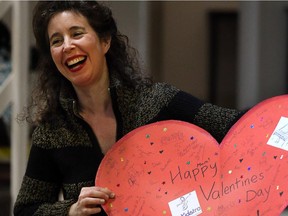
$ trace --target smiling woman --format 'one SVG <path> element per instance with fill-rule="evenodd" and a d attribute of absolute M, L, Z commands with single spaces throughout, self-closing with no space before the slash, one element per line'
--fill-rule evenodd
<path fill-rule="evenodd" d="M 130 47 L 128 37 L 118 31 L 115 21 L 109 8 L 94 1 L 39 1 L 34 9 L 33 22 L 33 28 L 38 50 L 40 54 L 39 75 L 39 81 L 32 97 L 31 103 L 23 117 L 35 126 L 32 139 L 32 144 L 26 171 L 14 208 L 14 215 L 91 215 L 95 214 L 106 215 L 100 206 L 110 199 L 117 199 L 117 194 L 106 188 L 95 186 L 94 181 L 100 162 L 115 142 L 134 129 L 153 122 L 172 119 L 185 121 L 196 124 L 211 133 L 218 141 L 222 139 L 227 131 L 242 114 L 240 111 L 218 107 L 204 102 L 166 83 L 155 83 L 149 78 L 143 76 L 141 68 L 138 63 L 137 52 L 134 48 Z M 61 190 L 63 194 L 63 200 L 58 199 Z"/>

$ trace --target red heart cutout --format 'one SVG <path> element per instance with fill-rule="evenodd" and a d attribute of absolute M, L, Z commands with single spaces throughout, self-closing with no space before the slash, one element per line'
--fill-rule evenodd
<path fill-rule="evenodd" d="M 141 127 L 131 132 L 117 142 L 105 156 L 99 168 L 95 181 L 96 186 L 107 187 L 116 193 L 116 198 L 103 206 L 108 215 L 155 216 L 180 215 L 178 216 L 207 215 L 227 216 L 236 215 L 254 216 L 263 215 L 280 215 L 287 205 L 288 165 L 288 95 L 283 95 L 266 100 L 260 103 L 247 112 L 230 130 L 220 145 L 208 132 L 194 125 L 185 122 L 170 120 L 155 123 Z"/>

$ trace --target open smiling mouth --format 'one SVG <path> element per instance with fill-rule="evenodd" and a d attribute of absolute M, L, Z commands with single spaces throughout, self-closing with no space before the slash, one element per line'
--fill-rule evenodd
<path fill-rule="evenodd" d="M 70 69 L 74 69 L 76 68 L 85 62 L 87 58 L 86 56 L 80 56 L 82 57 L 78 57 L 74 59 L 70 60 L 66 62 L 66 66 Z"/>

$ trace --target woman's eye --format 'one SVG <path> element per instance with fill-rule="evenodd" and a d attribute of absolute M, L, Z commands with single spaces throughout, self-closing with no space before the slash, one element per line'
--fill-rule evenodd
<path fill-rule="evenodd" d="M 50 42 L 51 46 L 56 46 L 61 45 L 62 41 L 61 39 L 54 39 Z"/>
<path fill-rule="evenodd" d="M 83 32 L 74 32 L 73 35 L 73 37 L 79 37 L 83 35 Z"/>

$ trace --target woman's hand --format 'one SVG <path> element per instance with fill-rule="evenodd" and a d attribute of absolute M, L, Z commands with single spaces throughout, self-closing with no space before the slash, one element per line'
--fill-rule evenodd
<path fill-rule="evenodd" d="M 104 204 L 108 201 L 107 200 L 115 197 L 115 195 L 113 192 L 106 188 L 96 187 L 83 187 L 78 198 L 78 201 L 72 205 L 69 211 L 69 216 L 83 216 L 96 214 L 100 212 L 101 212 L 101 210 L 100 205 Z"/>

